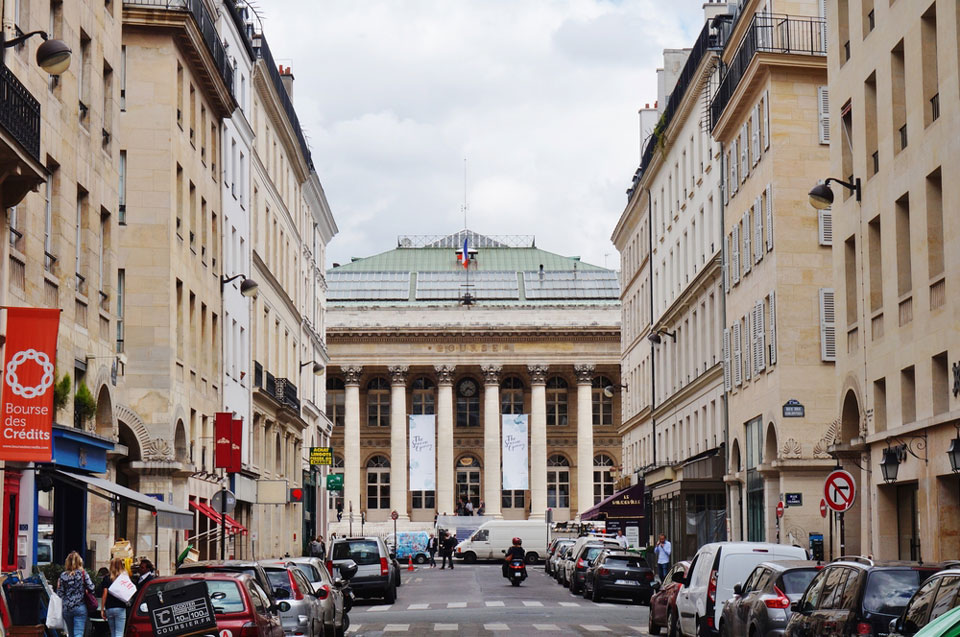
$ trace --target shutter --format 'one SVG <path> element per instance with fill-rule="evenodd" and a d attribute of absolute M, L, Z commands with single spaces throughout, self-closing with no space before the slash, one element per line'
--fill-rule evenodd
<path fill-rule="evenodd" d="M 828 208 L 827 210 L 818 210 L 819 241 L 819 245 L 824 246 L 832 246 L 832 213 Z"/>
<path fill-rule="evenodd" d="M 751 122 L 751 146 L 753 157 L 752 156 L 754 166 L 757 164 L 760 158 L 760 126 L 761 108 L 759 102 L 754 109 L 753 116 Z"/>
<path fill-rule="evenodd" d="M 751 268 L 752 255 L 751 252 L 751 232 L 750 213 L 749 208 L 744 214 L 742 222 L 743 254 L 743 269 L 745 274 L 750 272 Z"/>
<path fill-rule="evenodd" d="M 758 374 L 764 370 L 766 366 L 766 356 L 764 314 L 764 302 L 762 299 L 757 301 L 755 312 L 755 317 L 754 328 L 756 333 L 757 343 L 755 354 L 756 373 Z"/>
<path fill-rule="evenodd" d="M 739 183 L 738 178 L 739 149 L 738 144 L 738 140 L 735 138 L 732 143 L 733 148 L 731 149 L 730 160 L 731 158 L 730 164 L 731 176 L 730 185 L 731 189 L 730 191 L 731 197 L 737 192 Z"/>
<path fill-rule="evenodd" d="M 742 370 L 741 361 L 742 357 L 741 346 L 741 325 L 739 320 L 733 324 L 733 381 L 734 385 L 738 387 L 742 385 Z"/>
<path fill-rule="evenodd" d="M 731 285 L 735 285 L 739 283 L 741 274 L 740 253 L 740 229 L 739 224 L 733 226 L 731 244 L 732 248 L 731 269 Z"/>
<path fill-rule="evenodd" d="M 772 185 L 768 184 L 766 187 L 766 208 L 765 212 L 766 220 L 766 247 L 767 251 L 772 251 L 774 243 L 773 212 L 772 195 Z"/>
<path fill-rule="evenodd" d="M 753 210 L 754 222 L 754 260 L 757 264 L 762 260 L 764 252 L 763 241 L 763 225 L 762 196 L 757 196 Z"/>
<path fill-rule="evenodd" d="M 820 302 L 821 361 L 832 362 L 836 362 L 836 338 L 835 321 L 834 288 L 820 288 L 819 292 Z"/>
<path fill-rule="evenodd" d="M 748 124 L 745 122 L 742 126 L 740 138 L 741 160 L 741 180 L 744 182 L 749 174 L 749 131 Z"/>
<path fill-rule="evenodd" d="M 732 388 L 731 379 L 730 356 L 730 329 L 724 328 L 722 336 L 723 375 L 724 389 L 729 392 Z"/>
<path fill-rule="evenodd" d="M 752 319 L 753 309 L 743 317 L 744 333 L 743 332 L 744 347 L 743 354 L 744 372 L 745 380 L 750 380 L 752 376 L 752 371 L 754 364 L 753 358 L 756 346 L 756 339 L 754 327 L 754 323 Z"/>
<path fill-rule="evenodd" d="M 771 290 L 768 296 L 770 332 L 769 353 L 769 362 L 772 367 L 777 361 L 776 318 L 775 290 Z"/>
<path fill-rule="evenodd" d="M 762 137 L 764 150 L 769 149 L 770 141 L 769 92 L 765 91 L 763 99 Z"/>
<path fill-rule="evenodd" d="M 730 161 L 729 163 L 730 154 L 728 150 L 725 158 L 726 162 L 723 166 L 722 185 L 724 204 L 729 203 L 730 189 Z"/>
<path fill-rule="evenodd" d="M 728 235 L 724 237 L 724 241 L 722 249 L 723 255 L 723 284 L 725 293 L 729 293 L 730 287 L 730 236 Z"/>
<path fill-rule="evenodd" d="M 830 140 L 830 125 L 829 102 L 829 94 L 827 86 L 818 86 L 818 94 L 819 137 L 819 144 L 829 144 Z"/>

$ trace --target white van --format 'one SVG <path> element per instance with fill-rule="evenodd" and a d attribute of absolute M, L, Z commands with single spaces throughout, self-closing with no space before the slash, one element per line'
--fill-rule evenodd
<path fill-rule="evenodd" d="M 492 520 L 484 523 L 467 539 L 459 543 L 456 548 L 456 556 L 471 564 L 478 559 L 488 559 L 501 560 L 512 545 L 512 538 L 519 537 L 522 541 L 522 546 L 525 550 L 527 563 L 533 564 L 541 557 L 547 542 L 547 523 L 541 520 Z"/>
<path fill-rule="evenodd" d="M 679 633 L 686 637 L 697 637 L 718 635 L 717 627 L 724 603 L 733 596 L 733 588 L 736 583 L 743 582 L 756 565 L 766 561 L 807 560 L 804 548 L 780 544 L 753 542 L 719 542 L 702 545 L 688 568 L 686 579 L 678 573 L 673 576 L 683 580 L 676 599 Z"/>

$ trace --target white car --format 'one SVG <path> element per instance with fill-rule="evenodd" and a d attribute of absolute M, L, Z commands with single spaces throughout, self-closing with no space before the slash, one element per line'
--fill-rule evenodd
<path fill-rule="evenodd" d="M 677 594 L 676 603 L 679 620 L 679 633 L 685 637 L 711 637 L 719 635 L 717 628 L 724 603 L 733 595 L 733 588 L 736 583 L 743 582 L 753 569 L 762 562 L 786 560 L 807 560 L 806 552 L 803 548 L 779 544 L 752 542 L 718 542 L 703 545 L 693 559 L 685 577 L 677 572 L 673 577 L 683 586 Z"/>

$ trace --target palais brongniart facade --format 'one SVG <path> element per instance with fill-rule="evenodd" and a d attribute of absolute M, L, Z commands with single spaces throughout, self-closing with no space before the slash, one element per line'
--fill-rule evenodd
<path fill-rule="evenodd" d="M 556 520 L 571 519 L 612 493 L 620 465 L 619 286 L 616 272 L 538 249 L 533 237 L 489 237 L 466 230 L 444 237 L 400 237 L 396 249 L 334 267 L 327 273 L 329 306 L 327 330 L 330 361 L 327 383 L 327 413 L 333 421 L 334 472 L 344 473 L 343 529 L 352 521 L 383 522 L 396 510 L 402 523 L 432 522 L 435 514 L 455 513 L 458 503 L 467 500 L 488 515 L 519 519 L 543 517 L 550 507 Z M 427 473 L 436 480 L 424 483 L 420 444 L 410 445 L 427 431 Z M 519 446 L 511 444 L 513 421 L 522 423 Z M 333 496 L 328 503 L 333 521 L 338 501 Z M 462 261 L 466 239 L 467 266 Z"/>

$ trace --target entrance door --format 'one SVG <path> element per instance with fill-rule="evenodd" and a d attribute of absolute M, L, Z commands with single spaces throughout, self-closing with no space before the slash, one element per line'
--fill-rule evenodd
<path fill-rule="evenodd" d="M 6 572 L 17 570 L 17 545 L 19 530 L 19 512 L 20 472 L 8 469 L 4 473 L 3 498 L 3 530 L 5 534 L 2 543 L 2 554 L 0 567 Z"/>
<path fill-rule="evenodd" d="M 475 512 L 479 507 L 481 496 L 481 475 L 482 471 L 476 458 L 469 456 L 465 456 L 458 462 L 456 475 L 457 489 L 457 506 L 461 501 L 466 500 L 471 502 Z"/>
<path fill-rule="evenodd" d="M 903 560 L 918 561 L 921 556 L 918 522 L 918 509 L 917 502 L 918 484 L 897 485 L 897 511 L 899 559 Z"/>

